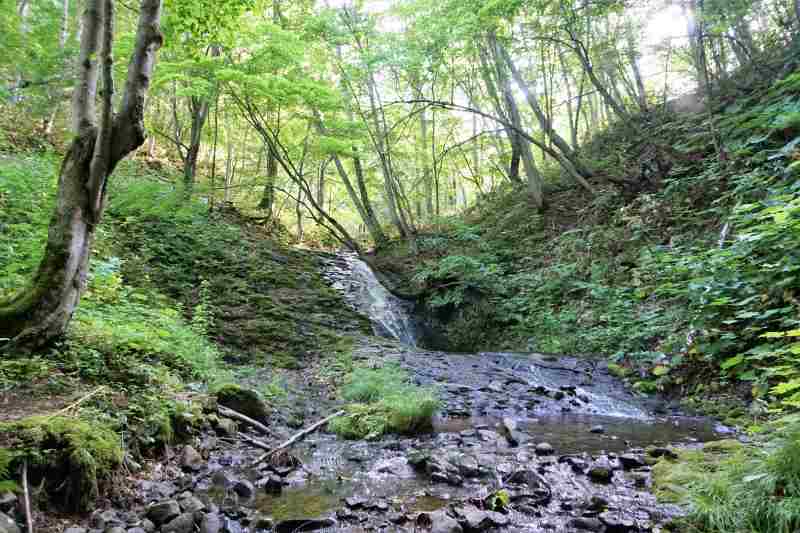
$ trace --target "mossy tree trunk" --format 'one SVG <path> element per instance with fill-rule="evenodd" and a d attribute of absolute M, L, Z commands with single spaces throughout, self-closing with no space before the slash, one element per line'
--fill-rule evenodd
<path fill-rule="evenodd" d="M 120 160 L 144 143 L 145 137 L 143 120 L 145 100 L 157 51 L 162 41 L 159 28 L 161 0 L 142 0 L 134 50 L 129 65 L 123 97 L 116 115 L 113 106 L 113 38 L 114 0 L 88 0 L 83 17 L 83 28 L 73 103 L 73 120 L 75 138 L 61 165 L 55 211 L 51 219 L 45 253 L 30 286 L 5 301 L 0 301 L 0 337 L 11 340 L 3 347 L 18 350 L 34 349 L 49 343 L 64 333 L 85 288 L 94 233 L 105 206 L 107 180 Z M 95 108 L 98 80 L 101 76 L 103 85 L 101 110 L 99 121 Z"/>

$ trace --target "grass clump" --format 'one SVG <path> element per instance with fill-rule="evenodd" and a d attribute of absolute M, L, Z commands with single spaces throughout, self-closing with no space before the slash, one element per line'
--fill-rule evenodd
<path fill-rule="evenodd" d="M 439 403 L 434 391 L 414 385 L 406 372 L 396 365 L 388 365 L 382 368 L 357 368 L 350 374 L 342 391 L 342 396 L 347 400 L 354 402 L 346 407 L 346 414 L 331 421 L 330 427 L 336 434 L 349 439 L 372 439 L 388 433 L 413 434 L 430 429 L 433 415 L 438 408 Z"/>
<path fill-rule="evenodd" d="M 100 422 L 61 416 L 34 416 L 15 422 L 0 424 L 0 443 L 12 457 L 11 465 L 26 459 L 32 466 L 31 480 L 33 484 L 42 483 L 54 502 L 71 511 L 87 511 L 100 494 L 100 486 L 111 479 L 113 472 L 123 461 L 123 451 L 118 434 L 106 425 Z"/>
<path fill-rule="evenodd" d="M 774 435 L 766 444 L 756 447 L 734 446 L 725 451 L 701 456 L 693 452 L 682 452 L 677 462 L 661 461 L 654 470 L 654 481 L 660 498 L 689 504 L 691 509 L 684 526 L 690 530 L 712 533 L 790 533 L 800 530 L 800 423 L 794 421 Z M 682 484 L 685 488 L 674 490 Z"/>

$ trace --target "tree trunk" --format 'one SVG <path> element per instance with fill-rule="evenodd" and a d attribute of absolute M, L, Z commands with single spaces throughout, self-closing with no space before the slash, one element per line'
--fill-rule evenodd
<path fill-rule="evenodd" d="M 142 0 L 136 38 L 120 108 L 115 116 L 113 111 L 112 50 L 114 1 L 110 0 L 90 0 L 84 13 L 83 28 L 73 103 L 76 136 L 62 163 L 59 178 L 56 205 L 51 221 L 44 255 L 30 286 L 6 301 L 0 301 L 0 337 L 11 339 L 6 348 L 27 350 L 46 345 L 64 334 L 85 288 L 94 233 L 105 206 L 106 182 L 118 162 L 142 144 L 145 139 L 143 119 L 145 101 L 156 53 L 162 42 L 159 26 L 161 0 Z M 94 104 L 100 65 L 103 79 L 102 112 L 98 125 Z"/>

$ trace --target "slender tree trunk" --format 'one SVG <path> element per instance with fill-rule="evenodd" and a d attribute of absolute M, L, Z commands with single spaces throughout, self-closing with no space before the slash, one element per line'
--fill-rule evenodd
<path fill-rule="evenodd" d="M 61 168 L 55 209 L 51 220 L 45 252 L 30 286 L 5 301 L 0 301 L 0 337 L 11 339 L 7 348 L 22 350 L 46 345 L 64 333 L 85 288 L 94 233 L 105 206 L 106 182 L 118 162 L 142 144 L 145 139 L 143 120 L 144 105 L 156 53 L 161 44 L 159 25 L 161 0 L 142 0 L 135 42 L 122 100 L 116 115 L 113 110 L 112 51 L 114 1 L 110 0 L 89 0 L 84 15 L 82 36 L 73 103 L 73 113 L 76 136 L 63 161 Z M 101 65 L 103 82 L 102 113 L 99 121 L 94 107 Z"/>

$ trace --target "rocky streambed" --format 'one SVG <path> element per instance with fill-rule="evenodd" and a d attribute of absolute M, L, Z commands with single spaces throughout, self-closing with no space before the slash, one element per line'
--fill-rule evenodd
<path fill-rule="evenodd" d="M 651 492 L 651 466 L 662 456 L 671 454 L 668 445 L 694 445 L 719 438 L 730 431 L 705 419 L 686 417 L 657 401 L 644 402 L 630 393 L 600 362 L 577 358 L 511 353 L 457 354 L 425 350 L 382 337 L 360 336 L 352 353 L 356 364 L 379 366 L 395 363 L 406 369 L 418 384 L 437 388 L 442 407 L 431 432 L 413 437 L 386 436 L 374 441 L 345 441 L 321 429 L 268 460 L 252 466 L 263 451 L 252 445 L 253 438 L 270 447 L 341 407 L 335 393 L 321 376 L 326 362 L 288 374 L 290 395 L 283 408 L 273 413 L 266 434 L 256 432 L 249 426 L 222 419 L 206 424 L 188 445 L 176 450 L 170 461 L 156 463 L 131 476 L 134 488 L 121 510 L 120 499 L 95 512 L 87 523 L 66 530 L 70 533 L 181 533 L 333 531 L 431 531 L 439 533 L 490 531 L 533 532 L 659 532 L 681 509 L 658 503 Z M 339 261 L 331 277 L 348 280 L 347 263 Z"/>

